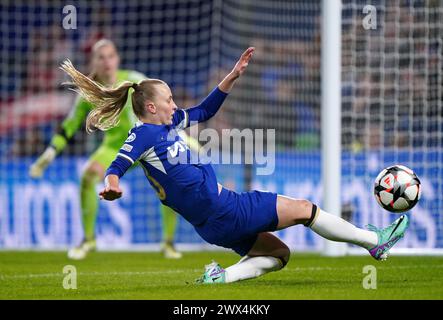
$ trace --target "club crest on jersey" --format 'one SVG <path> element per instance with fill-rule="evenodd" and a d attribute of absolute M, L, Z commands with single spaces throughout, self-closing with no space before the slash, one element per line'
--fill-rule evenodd
<path fill-rule="evenodd" d="M 125 142 L 128 143 L 134 141 L 136 139 L 136 135 L 135 133 L 131 133 L 133 134 L 129 135 Z"/>

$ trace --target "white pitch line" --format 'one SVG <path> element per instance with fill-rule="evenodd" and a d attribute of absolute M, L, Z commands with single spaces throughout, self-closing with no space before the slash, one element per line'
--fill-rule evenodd
<path fill-rule="evenodd" d="M 172 274 L 186 272 L 195 272 L 202 271 L 202 269 L 182 269 L 178 270 L 174 270 L 152 271 L 147 271 L 125 272 L 80 272 L 76 275 L 83 276 L 130 276 L 143 275 L 166 274 Z M 37 274 L 28 274 L 6 275 L 0 275 L 0 279 L 7 279 L 28 278 L 43 278 L 58 277 L 62 277 L 66 275 L 62 273 L 39 273 Z"/>
<path fill-rule="evenodd" d="M 173 274 L 187 272 L 202 272 L 202 268 L 198 269 L 188 269 L 170 270 L 144 271 L 122 272 L 79 272 L 78 276 L 133 276 L 144 275 L 167 274 Z M 290 272 L 298 272 L 321 271 L 341 271 L 345 270 L 349 271 L 356 270 L 354 271 L 360 270 L 360 267 L 295 267 L 293 268 L 285 268 L 281 271 Z M 16 279 L 39 278 L 64 277 L 64 273 L 38 273 L 36 274 L 27 274 L 5 275 L 0 275 L 0 279 Z M 423 265 L 423 266 L 417 265 L 419 266 L 374 266 L 378 269 L 391 269 L 395 270 L 400 269 L 439 269 L 443 268 L 443 265 L 427 266 Z"/>
<path fill-rule="evenodd" d="M 362 268 L 360 267 L 297 267 L 293 268 L 286 268 L 282 270 L 285 271 L 336 271 L 340 271 L 345 270 L 349 271 L 354 270 L 359 270 Z M 428 265 L 419 266 L 421 265 L 415 266 L 392 266 L 380 265 L 382 266 L 373 265 L 378 269 L 384 270 L 386 269 L 390 269 L 394 270 L 401 269 L 439 269 L 443 268 L 443 265 L 427 266 Z"/>

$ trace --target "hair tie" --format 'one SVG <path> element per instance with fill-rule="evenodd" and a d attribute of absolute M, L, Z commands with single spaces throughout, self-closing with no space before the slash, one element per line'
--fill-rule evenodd
<path fill-rule="evenodd" d="M 135 90 L 137 89 L 138 85 L 137 83 L 133 83 L 131 87 Z"/>

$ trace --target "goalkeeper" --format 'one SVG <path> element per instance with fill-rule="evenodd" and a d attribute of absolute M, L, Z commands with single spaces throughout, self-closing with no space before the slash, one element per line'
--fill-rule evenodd
<path fill-rule="evenodd" d="M 73 259 L 83 259 L 91 251 L 96 249 L 95 231 L 98 209 L 98 198 L 96 192 L 96 184 L 102 180 L 106 169 L 117 155 L 119 149 L 127 137 L 129 131 L 133 126 L 136 120 L 131 107 L 131 101 L 130 96 L 126 103 L 124 110 L 120 115 L 118 126 L 106 131 L 104 138 L 100 146 L 90 157 L 85 170 L 81 178 L 80 193 L 82 215 L 81 215 L 84 232 L 84 238 L 80 245 L 68 251 L 68 256 Z M 90 77 L 107 87 L 115 86 L 125 81 L 137 82 L 146 78 L 143 74 L 133 71 L 118 69 L 120 59 L 113 41 L 103 39 L 94 44 L 92 57 L 93 71 Z M 64 148 L 80 127 L 89 112 L 95 106 L 79 96 L 69 116 L 64 120 L 58 133 L 54 135 L 49 146 L 30 168 L 30 176 L 36 178 L 41 177 L 45 169 Z M 173 242 L 177 217 L 176 212 L 162 204 L 161 209 L 162 217 L 163 239 L 162 250 L 166 258 L 180 258 L 182 254 L 174 249 Z M 192 141 L 194 145 L 199 146 L 196 142 Z"/>

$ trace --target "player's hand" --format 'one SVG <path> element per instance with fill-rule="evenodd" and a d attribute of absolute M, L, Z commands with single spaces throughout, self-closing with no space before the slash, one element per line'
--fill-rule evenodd
<path fill-rule="evenodd" d="M 249 47 L 241 56 L 230 73 L 222 80 L 218 86 L 218 87 L 222 92 L 229 93 L 233 87 L 237 79 L 243 74 L 246 69 L 251 58 L 255 50 L 255 48 L 253 47 Z"/>
<path fill-rule="evenodd" d="M 235 77 L 239 77 L 243 74 L 246 69 L 251 58 L 255 50 L 255 47 L 249 47 L 241 56 L 240 58 L 234 67 L 232 71 L 232 73 Z"/>
<path fill-rule="evenodd" d="M 107 200 L 112 201 L 121 197 L 122 195 L 122 191 L 119 187 L 111 186 L 107 186 L 99 193 L 100 199 L 104 199 Z"/>
<path fill-rule="evenodd" d="M 56 155 L 56 151 L 53 147 L 49 146 L 45 151 L 34 163 L 30 166 L 28 174 L 33 178 L 38 178 L 42 177 L 43 174 L 48 165 L 53 161 Z"/>

